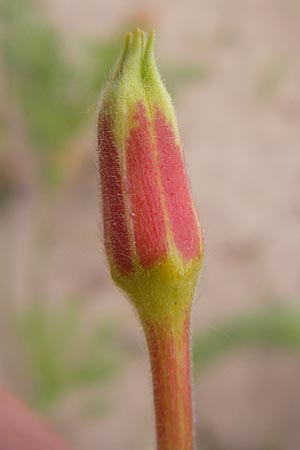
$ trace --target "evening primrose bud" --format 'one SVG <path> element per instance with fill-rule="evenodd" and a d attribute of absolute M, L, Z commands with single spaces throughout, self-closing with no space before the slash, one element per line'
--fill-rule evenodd
<path fill-rule="evenodd" d="M 160 77 L 154 58 L 154 32 L 146 39 L 144 32 L 137 30 L 127 34 L 123 51 L 118 62 L 109 79 L 101 100 L 98 123 L 98 147 L 104 239 L 105 248 L 112 277 L 118 286 L 126 292 L 142 317 L 146 317 L 159 320 L 170 313 L 170 307 L 177 315 L 190 306 L 202 258 L 203 250 L 201 232 L 191 194 L 178 132 L 177 122 L 171 100 Z"/>

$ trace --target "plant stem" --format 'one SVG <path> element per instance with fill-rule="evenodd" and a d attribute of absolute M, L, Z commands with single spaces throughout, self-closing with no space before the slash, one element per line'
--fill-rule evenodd
<path fill-rule="evenodd" d="M 178 319 L 171 316 L 165 319 L 163 323 L 153 322 L 148 322 L 144 323 L 144 327 L 150 358 L 153 384 L 156 424 L 157 450 L 193 450 L 193 418 L 191 394 L 191 374 L 190 351 L 190 310 L 185 317 Z"/>

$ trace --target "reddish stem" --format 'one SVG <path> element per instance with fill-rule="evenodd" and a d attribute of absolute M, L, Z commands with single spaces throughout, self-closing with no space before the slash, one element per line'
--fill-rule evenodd
<path fill-rule="evenodd" d="M 190 351 L 190 312 L 185 319 L 180 321 L 170 319 L 165 321 L 163 324 L 151 322 L 147 322 L 144 326 L 150 357 L 153 385 L 156 422 L 157 450 L 193 450 L 193 420 L 191 394 L 191 374 Z"/>

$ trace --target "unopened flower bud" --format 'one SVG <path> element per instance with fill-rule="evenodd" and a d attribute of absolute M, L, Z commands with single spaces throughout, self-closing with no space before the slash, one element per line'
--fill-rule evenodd
<path fill-rule="evenodd" d="M 99 163 L 104 231 L 104 244 L 112 276 L 115 281 L 129 296 L 141 315 L 158 319 L 168 313 L 171 303 L 178 313 L 190 305 L 203 253 L 201 233 L 191 194 L 178 132 L 177 123 L 171 100 L 161 80 L 154 58 L 154 33 L 150 34 L 146 42 L 144 32 L 137 30 L 127 34 L 124 49 L 119 61 L 109 80 L 103 94 L 99 111 L 98 132 Z"/>

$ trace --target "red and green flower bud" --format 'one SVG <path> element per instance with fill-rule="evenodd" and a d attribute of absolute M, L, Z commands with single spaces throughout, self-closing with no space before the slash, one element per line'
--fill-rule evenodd
<path fill-rule="evenodd" d="M 190 304 L 202 256 L 202 239 L 195 209 L 192 200 L 178 133 L 177 123 L 171 100 L 162 82 L 155 63 L 153 50 L 154 36 L 152 32 L 146 43 L 143 31 L 138 30 L 127 35 L 124 50 L 103 94 L 99 114 L 98 131 L 99 161 L 104 229 L 104 242 L 112 276 L 118 285 L 125 290 L 141 314 L 160 317 L 169 312 L 169 298 L 177 304 L 177 311 Z"/>
<path fill-rule="evenodd" d="M 109 80 L 101 101 L 98 126 L 99 168 L 100 174 L 105 247 L 112 277 L 127 294 L 137 310 L 145 332 L 150 355 L 153 380 L 158 450 L 193 450 L 190 360 L 190 312 L 193 294 L 202 259 L 203 249 L 201 233 L 191 194 L 180 143 L 176 119 L 171 100 L 162 82 L 154 60 L 154 36 L 152 32 L 146 43 L 144 33 L 139 30 L 127 35 L 125 46 L 119 61 Z"/>

